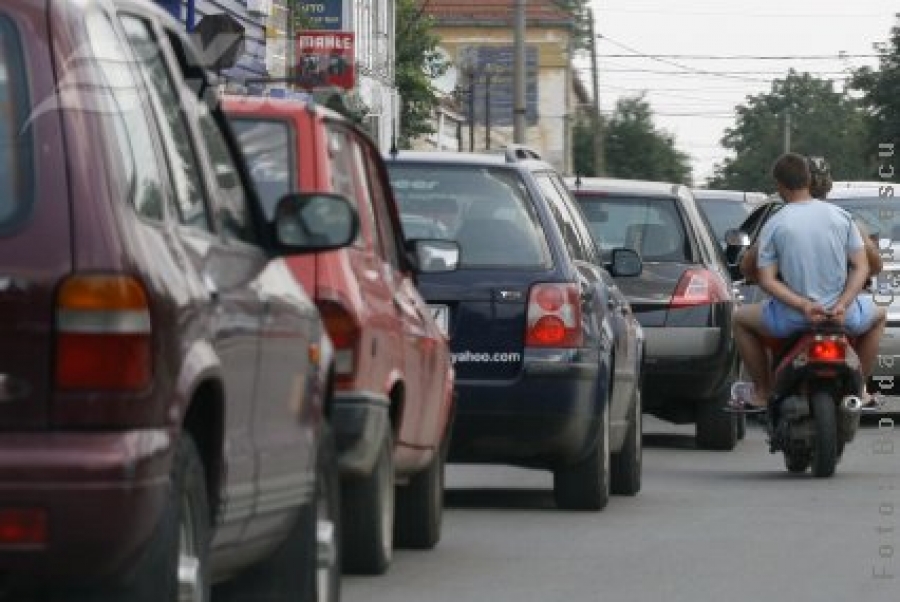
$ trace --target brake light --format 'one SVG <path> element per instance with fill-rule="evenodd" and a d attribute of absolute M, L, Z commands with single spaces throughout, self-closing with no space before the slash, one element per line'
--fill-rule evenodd
<path fill-rule="evenodd" d="M 29 508 L 6 508 L 0 510 L 0 546 L 40 545 L 47 543 L 47 515 L 45 510 Z"/>
<path fill-rule="evenodd" d="M 57 327 L 56 384 L 60 389 L 79 390 L 139 390 L 149 386 L 152 377 L 151 324 L 148 300 L 143 285 L 133 277 L 108 275 L 82 275 L 69 278 L 62 285 L 57 295 L 56 314 Z"/>
<path fill-rule="evenodd" d="M 530 291 L 527 319 L 526 346 L 539 347 L 561 347 L 565 348 L 578 347 L 583 345 L 582 322 L 579 290 L 575 284 L 536 284 Z"/>
<path fill-rule="evenodd" d="M 810 360 L 817 361 L 841 361 L 845 359 L 845 348 L 843 344 L 836 340 L 825 340 L 816 342 L 810 347 L 809 356 Z"/>
<path fill-rule="evenodd" d="M 356 351 L 360 337 L 360 328 L 354 317 L 339 303 L 328 301 L 323 301 L 318 304 L 319 311 L 329 335 L 335 348 L 335 373 L 338 381 L 345 380 L 354 374 L 356 365 Z"/>
<path fill-rule="evenodd" d="M 726 301 L 730 298 L 725 282 L 718 274 L 705 269 L 689 269 L 684 273 L 679 281 L 670 304 L 672 308 L 711 304 Z"/>

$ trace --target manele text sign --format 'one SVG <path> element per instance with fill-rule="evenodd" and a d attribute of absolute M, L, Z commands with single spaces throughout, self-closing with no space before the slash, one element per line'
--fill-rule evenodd
<path fill-rule="evenodd" d="M 296 59 L 294 78 L 297 85 L 307 89 L 326 87 L 338 87 L 349 90 L 355 86 L 355 38 L 353 32 L 315 30 L 317 31 L 304 31 L 298 34 L 295 41 L 295 55 Z"/>

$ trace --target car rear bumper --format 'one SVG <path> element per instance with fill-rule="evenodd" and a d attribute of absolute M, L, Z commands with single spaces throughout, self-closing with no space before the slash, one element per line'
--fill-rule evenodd
<path fill-rule="evenodd" d="M 27 546 L 0 545 L 0 574 L 13 586 L 54 586 L 83 583 L 120 574 L 128 570 L 152 536 L 167 502 L 170 469 L 173 456 L 173 434 L 165 430 L 142 430 L 126 432 L 94 433 L 57 432 L 37 433 L 4 433 L 0 439 L 0 508 L 43 509 L 46 513 L 47 543 Z"/>
<path fill-rule="evenodd" d="M 873 372 L 873 376 L 868 383 L 869 391 L 892 397 L 900 397 L 900 323 L 889 323 L 885 329 L 879 345 L 878 356 Z"/>
<path fill-rule="evenodd" d="M 597 393 L 606 390 L 606 379 L 597 362 L 569 362 L 545 359 L 532 359 L 524 362 L 519 378 L 501 381 L 456 379 L 458 399 L 449 456 L 450 462 L 501 463 L 538 467 L 547 467 L 576 460 L 593 437 L 593 427 L 602 403 L 606 403 L 605 395 Z"/>
<path fill-rule="evenodd" d="M 736 348 L 723 329 L 718 327 L 671 327 L 667 328 L 643 327 L 646 342 L 643 371 L 643 400 L 645 408 L 650 410 L 666 404 L 674 398 L 692 401 L 708 398 L 721 389 L 733 375 L 732 370 L 737 361 Z"/>
<path fill-rule="evenodd" d="M 388 398 L 371 393 L 358 391 L 335 392 L 330 419 L 337 447 L 339 469 L 342 474 L 365 475 L 371 472 L 377 459 L 380 446 L 390 425 Z"/>

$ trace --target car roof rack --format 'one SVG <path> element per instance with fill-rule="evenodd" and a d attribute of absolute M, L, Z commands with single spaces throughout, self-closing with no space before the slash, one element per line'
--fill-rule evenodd
<path fill-rule="evenodd" d="M 527 146 L 519 144 L 511 144 L 504 147 L 506 162 L 513 163 L 525 159 L 533 159 L 540 160 L 543 158 L 535 150 Z"/>

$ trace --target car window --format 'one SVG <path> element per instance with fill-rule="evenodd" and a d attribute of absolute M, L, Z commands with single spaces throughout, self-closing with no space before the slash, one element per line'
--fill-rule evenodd
<path fill-rule="evenodd" d="M 364 169 L 363 177 L 365 178 L 368 194 L 375 217 L 381 243 L 381 248 L 386 260 L 397 269 L 401 268 L 400 254 L 401 250 L 398 243 L 401 241 L 402 233 L 395 230 L 394 219 L 392 215 L 391 199 L 385 193 L 384 187 L 390 185 L 382 180 L 382 176 L 376 162 L 381 159 L 369 146 L 358 142 L 354 147 L 357 154 L 359 163 Z"/>
<path fill-rule="evenodd" d="M 232 118 L 231 123 L 240 144 L 262 203 L 267 220 L 273 219 L 277 202 L 296 187 L 297 178 L 296 169 L 296 162 L 291 141 L 291 130 L 288 122 L 275 120 L 262 120 L 243 118 Z"/>
<path fill-rule="evenodd" d="M 214 172 L 217 193 L 212 197 L 216 200 L 226 238 L 253 244 L 258 241 L 245 189 L 227 144 L 222 133 L 205 104 L 201 102 L 197 104 L 200 130 L 206 145 Z"/>
<path fill-rule="evenodd" d="M 357 209 L 360 214 L 360 233 L 355 244 L 361 245 L 364 231 L 368 232 L 374 237 L 374 216 L 368 203 L 361 203 L 358 188 L 359 184 L 358 169 L 353 152 L 350 135 L 343 127 L 336 123 L 328 123 L 328 151 L 332 160 L 331 167 L 331 188 L 333 192 L 345 196 Z"/>
<path fill-rule="evenodd" d="M 0 85 L 0 234 L 15 227 L 27 213 L 34 202 L 34 169 L 32 161 L 32 130 L 25 126 L 31 104 L 27 88 L 20 41 L 16 28 L 6 17 L 0 16 Z"/>
<path fill-rule="evenodd" d="M 147 218 L 161 220 L 164 214 L 165 194 L 162 187 L 160 166 L 155 137 L 150 132 L 156 127 L 150 123 L 143 103 L 141 91 L 131 67 L 132 61 L 108 18 L 101 12 L 92 9 L 85 17 L 85 25 L 96 62 L 103 74 L 110 99 L 115 105 L 113 109 L 113 121 L 118 151 L 123 155 L 130 191 L 130 199 L 138 213 Z"/>
<path fill-rule="evenodd" d="M 612 248 L 626 247 L 637 251 L 645 261 L 688 261 L 689 246 L 684 226 L 674 200 L 670 198 L 601 196 L 581 192 L 577 197 L 590 230 L 600 248 L 604 261 L 609 261 Z"/>
<path fill-rule="evenodd" d="M 724 242 L 725 232 L 729 229 L 737 229 L 751 213 L 751 207 L 748 203 L 716 199 L 697 199 L 698 205 L 705 215 L 718 241 Z"/>
<path fill-rule="evenodd" d="M 150 100 L 160 126 L 169 161 L 169 167 L 174 185 L 178 213 L 182 223 L 211 232 L 211 221 L 200 176 L 199 163 L 187 128 L 179 94 L 160 51 L 159 44 L 148 23 L 137 17 L 122 15 L 121 20 L 127 36 L 132 45 L 138 63 L 143 69 L 150 91 Z"/>
<path fill-rule="evenodd" d="M 580 261 L 590 261 L 590 256 L 578 233 L 575 221 L 565 205 L 564 201 L 558 189 L 554 185 L 549 173 L 536 174 L 535 179 L 548 202 L 549 207 L 559 228 L 571 257 Z"/>
<path fill-rule="evenodd" d="M 862 224 L 869 236 L 876 236 L 882 239 L 889 239 L 893 241 L 900 241 L 900 201 L 893 198 L 878 197 L 877 192 L 870 197 L 864 197 L 848 199 L 827 199 L 832 203 L 848 211 L 858 223 Z"/>
<path fill-rule="evenodd" d="M 388 164 L 391 181 L 404 224 L 404 233 L 409 238 L 413 229 L 420 231 L 429 230 L 431 234 L 428 238 L 444 238 L 456 240 L 460 247 L 460 267 L 465 268 L 543 268 L 549 265 L 549 250 L 540 222 L 520 176 L 511 169 L 471 165 L 397 163 L 391 160 Z"/>

